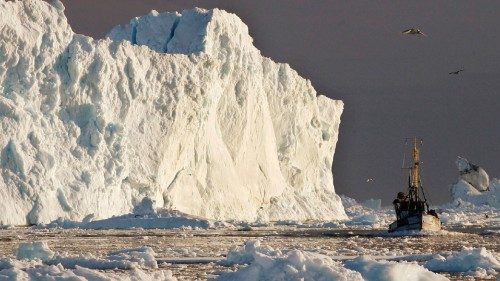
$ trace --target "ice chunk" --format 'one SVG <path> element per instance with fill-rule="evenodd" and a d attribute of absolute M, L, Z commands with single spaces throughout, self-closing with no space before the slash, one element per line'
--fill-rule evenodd
<path fill-rule="evenodd" d="M 228 255 L 228 260 L 250 264 L 246 267 L 242 268 L 235 272 L 226 273 L 222 273 L 216 280 L 280 280 L 341 280 L 350 281 L 363 280 L 360 274 L 343 267 L 341 263 L 334 261 L 327 256 L 315 253 L 297 250 L 293 250 L 283 255 L 280 251 L 273 251 L 272 248 L 261 248 L 257 242 L 247 242 L 241 252 L 232 250 Z"/>
<path fill-rule="evenodd" d="M 378 221 L 378 217 L 377 214 L 363 214 L 352 218 L 352 219 L 350 223 L 355 224 L 373 224 L 377 222 Z"/>
<path fill-rule="evenodd" d="M 258 253 L 274 256 L 280 255 L 281 253 L 280 251 L 276 251 L 272 248 L 268 246 L 261 246 L 259 240 L 246 240 L 244 247 L 234 247 L 227 253 L 226 258 L 222 263 L 226 265 L 241 264 L 249 264 L 253 262 Z"/>
<path fill-rule="evenodd" d="M 488 251 L 485 247 L 477 248 L 465 247 L 460 251 L 445 257 L 440 255 L 438 255 L 433 259 L 426 262 L 425 267 L 433 271 L 444 272 L 463 272 L 472 271 L 477 268 L 488 269 L 492 269 L 496 271 L 500 271 L 500 257 L 497 253 Z"/>
<path fill-rule="evenodd" d="M 34 242 L 28 242 L 20 243 L 18 247 L 16 255 L 18 259 L 25 259 L 29 260 L 38 259 L 45 261 L 50 259 L 54 256 L 54 252 L 50 249 L 45 241 L 36 241 Z"/>
<path fill-rule="evenodd" d="M 155 256 L 155 252 L 149 247 L 142 247 L 129 249 L 125 249 L 108 253 L 107 258 L 101 258 L 95 257 L 90 254 L 83 256 L 69 256 L 59 255 L 50 250 L 46 242 L 36 241 L 37 242 L 21 243 L 17 250 L 17 259 L 22 260 L 38 260 L 43 262 L 48 265 L 61 266 L 65 268 L 74 268 L 83 267 L 91 269 L 123 269 L 125 270 L 139 268 L 150 268 L 154 269 L 158 268 Z M 16 267 L 19 263 L 15 261 L 11 262 L 6 262 L 0 261 L 0 269 Z"/>
<path fill-rule="evenodd" d="M 108 253 L 106 258 L 95 257 L 90 254 L 82 256 L 74 256 L 54 255 L 53 258 L 45 260 L 44 263 L 51 265 L 61 265 L 67 268 L 75 268 L 79 266 L 87 268 L 104 270 L 109 269 L 119 269 L 128 270 L 138 268 L 149 268 L 154 269 L 158 268 L 157 262 L 154 256 L 155 254 L 153 250 L 149 247 L 139 247 L 141 248 L 126 249 Z"/>
<path fill-rule="evenodd" d="M 154 206 L 154 203 L 152 199 L 148 197 L 144 197 L 142 201 L 137 205 L 134 207 L 133 212 L 134 215 L 139 216 L 152 215 L 156 213 Z"/>
<path fill-rule="evenodd" d="M 372 199 L 372 198 L 367 200 L 363 203 L 363 207 L 364 206 L 368 208 L 376 210 L 380 210 L 381 208 L 381 199 Z"/>
<path fill-rule="evenodd" d="M 464 180 L 470 184 L 475 188 L 480 191 L 484 191 L 488 190 L 489 184 L 489 177 L 484 169 L 476 165 L 471 163 L 466 159 L 462 157 L 458 156 L 456 162 L 456 164 L 460 174 L 460 179 Z"/>
<path fill-rule="evenodd" d="M 117 260 L 119 261 L 124 260 L 136 263 L 142 267 L 154 268 L 158 268 L 157 262 L 155 258 L 155 252 L 149 247 L 139 247 L 141 248 L 126 249 L 109 253 L 107 258 L 110 260 Z"/>
<path fill-rule="evenodd" d="M 368 281 L 379 281 L 377 280 L 396 281 L 402 280 L 411 281 L 431 281 L 448 280 L 447 278 L 438 274 L 432 272 L 414 262 L 408 262 L 404 261 L 400 262 L 386 261 L 385 260 L 377 261 L 365 256 L 355 258 L 354 260 L 344 262 L 346 267 L 346 268 L 360 272 L 364 279 Z"/>
<path fill-rule="evenodd" d="M 488 174 L 480 167 L 467 161 L 468 160 L 462 157 L 458 157 L 456 163 L 460 174 L 458 181 L 450 186 L 452 204 L 457 205 L 462 202 L 476 206 L 486 205 L 495 208 L 500 208 L 500 180 L 494 178 L 490 181 Z"/>

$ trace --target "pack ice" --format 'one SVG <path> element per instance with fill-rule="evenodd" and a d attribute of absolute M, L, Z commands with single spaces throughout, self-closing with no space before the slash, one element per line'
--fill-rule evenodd
<path fill-rule="evenodd" d="M 0 150 L 1 156 L 0 197 L 0 224 L 46 223 L 61 217 L 78 221 L 92 213 L 96 219 L 130 212 L 145 196 L 151 198 L 157 207 L 165 207 L 193 215 L 214 219 L 265 220 L 341 219 L 346 217 L 339 197 L 335 194 L 331 169 L 343 103 L 317 94 L 309 81 L 301 77 L 286 64 L 276 63 L 265 57 L 254 47 L 246 25 L 235 15 L 219 10 L 192 9 L 177 13 L 151 13 L 114 28 L 103 41 L 74 33 L 67 22 L 61 2 L 28 1 L 0 1 Z"/>

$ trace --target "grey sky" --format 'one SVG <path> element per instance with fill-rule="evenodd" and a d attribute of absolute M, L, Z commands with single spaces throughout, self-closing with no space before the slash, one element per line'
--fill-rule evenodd
<path fill-rule="evenodd" d="M 401 169 L 403 138 L 416 135 L 423 138 L 423 181 L 432 203 L 442 203 L 448 200 L 448 185 L 456 180 L 457 174 L 454 162 L 458 154 L 485 168 L 491 176 L 500 177 L 500 54 L 500 36 L 497 29 L 500 24 L 500 1 L 268 1 L 228 1 L 153 0 L 143 1 L 121 0 L 65 0 L 66 14 L 75 32 L 101 38 L 116 24 L 128 22 L 130 18 L 148 13 L 152 8 L 161 11 L 179 11 L 196 6 L 206 8 L 217 7 L 235 13 L 248 25 L 255 44 L 264 54 L 276 61 L 288 63 L 304 77 L 309 78 L 318 92 L 346 102 L 334 164 L 335 187 L 337 192 L 362 200 L 370 198 L 382 198 L 384 204 L 389 204 L 396 192 L 406 187 L 406 176 Z M 420 28 L 430 36 L 422 38 L 400 36 L 401 30 L 411 27 Z M 459 75 L 447 74 L 461 68 L 466 70 Z M 366 182 L 366 178 L 374 178 L 373 182 Z"/>

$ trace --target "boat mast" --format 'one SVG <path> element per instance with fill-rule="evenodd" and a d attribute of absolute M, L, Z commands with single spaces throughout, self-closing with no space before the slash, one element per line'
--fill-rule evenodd
<path fill-rule="evenodd" d="M 413 164 L 410 170 L 409 191 L 409 200 L 415 202 L 420 200 L 418 193 L 418 189 L 419 189 L 421 185 L 420 176 L 420 155 L 417 143 L 417 139 L 418 138 L 414 137 L 413 142 L 413 147 L 412 154 Z"/>

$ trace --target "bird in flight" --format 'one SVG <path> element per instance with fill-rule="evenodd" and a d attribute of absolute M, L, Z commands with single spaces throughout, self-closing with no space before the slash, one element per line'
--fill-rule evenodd
<path fill-rule="evenodd" d="M 412 28 L 402 31 L 402 34 L 405 35 L 419 35 L 428 36 L 421 31 L 421 30 L 413 28 Z"/>
<path fill-rule="evenodd" d="M 463 69 L 462 69 L 448 73 L 451 75 L 452 74 L 457 75 L 461 72 L 465 70 Z"/>
<path fill-rule="evenodd" d="M 373 178 L 369 178 L 365 180 L 367 181 L 365 182 L 371 182 L 375 180 Z"/>

